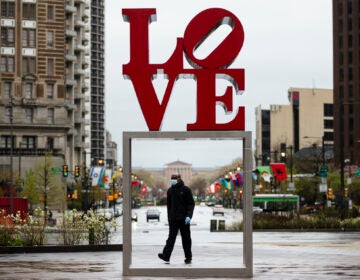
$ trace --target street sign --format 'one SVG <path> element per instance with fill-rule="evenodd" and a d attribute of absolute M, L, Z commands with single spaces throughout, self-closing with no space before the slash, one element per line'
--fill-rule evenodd
<path fill-rule="evenodd" d="M 329 172 L 328 171 L 328 166 L 324 164 L 325 165 L 321 165 L 320 170 L 321 171 Z"/>
<path fill-rule="evenodd" d="M 327 192 L 327 190 L 328 188 L 326 183 L 324 184 L 325 183 L 320 183 L 319 186 L 319 192 Z"/>
<path fill-rule="evenodd" d="M 360 169 L 356 170 L 355 176 L 356 175 L 358 177 L 360 177 Z"/>

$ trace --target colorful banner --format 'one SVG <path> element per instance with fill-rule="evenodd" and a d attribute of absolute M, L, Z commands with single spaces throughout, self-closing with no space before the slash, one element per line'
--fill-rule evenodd
<path fill-rule="evenodd" d="M 90 173 L 91 183 L 92 181 L 92 186 L 96 186 L 100 184 L 102 175 L 103 173 L 104 168 L 100 166 L 96 166 L 98 167 L 91 167 Z"/>
<path fill-rule="evenodd" d="M 259 174 L 264 180 L 264 181 L 269 182 L 270 182 L 271 178 L 271 170 L 269 166 L 258 166 L 256 169 Z"/>
<path fill-rule="evenodd" d="M 107 189 L 111 188 L 110 187 L 109 185 L 110 181 L 111 177 L 112 179 L 113 174 L 113 170 L 111 169 L 103 169 L 102 177 L 101 178 L 100 183 L 100 187 Z"/>
<path fill-rule="evenodd" d="M 280 182 L 287 179 L 286 167 L 284 163 L 271 163 L 270 166 L 273 172 L 274 176 L 278 182 Z"/>

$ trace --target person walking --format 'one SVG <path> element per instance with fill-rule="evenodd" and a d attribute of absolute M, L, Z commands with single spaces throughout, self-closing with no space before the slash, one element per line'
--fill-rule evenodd
<path fill-rule="evenodd" d="M 169 235 L 162 253 L 157 254 L 159 258 L 168 263 L 170 259 L 174 246 L 179 229 L 180 231 L 182 240 L 182 244 L 185 256 L 185 263 L 190 264 L 192 260 L 192 256 L 191 245 L 192 245 L 190 229 L 190 222 L 192 218 L 195 205 L 191 189 L 184 184 L 180 174 L 173 174 L 171 177 L 171 186 L 167 192 L 167 212 L 169 227 Z"/>

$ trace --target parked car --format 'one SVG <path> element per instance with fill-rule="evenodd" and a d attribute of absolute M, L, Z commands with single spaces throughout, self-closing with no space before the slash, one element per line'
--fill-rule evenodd
<path fill-rule="evenodd" d="M 258 214 L 263 212 L 263 209 L 257 206 L 253 206 L 253 212 L 254 214 Z"/>
<path fill-rule="evenodd" d="M 215 205 L 213 208 L 213 215 L 219 214 L 223 216 L 224 216 L 224 207 L 221 205 Z"/>
<path fill-rule="evenodd" d="M 207 206 L 212 207 L 213 207 L 217 204 L 214 202 L 209 202 L 208 201 Z"/>
<path fill-rule="evenodd" d="M 146 213 L 146 216 L 147 222 L 152 219 L 154 219 L 160 221 L 160 211 L 156 208 L 149 208 Z"/>
<path fill-rule="evenodd" d="M 102 216 L 107 220 L 111 220 L 114 216 L 114 214 L 113 209 L 106 208 L 102 208 L 97 210 L 96 211 L 96 215 L 101 216 Z"/>

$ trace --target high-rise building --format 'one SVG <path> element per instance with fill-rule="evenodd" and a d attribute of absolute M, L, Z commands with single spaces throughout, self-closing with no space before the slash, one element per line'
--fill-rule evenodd
<path fill-rule="evenodd" d="M 71 172 L 75 165 L 95 165 L 106 160 L 104 105 L 105 100 L 104 83 L 104 0 L 0 0 L 0 29 L 1 33 L 0 50 L 0 170 L 22 165 L 19 169 L 23 175 L 41 155 L 48 151 L 52 152 L 55 167 L 67 163 Z"/>
<path fill-rule="evenodd" d="M 270 109 L 264 110 L 259 105 L 256 109 L 256 164 L 262 164 L 266 165 L 272 162 L 279 161 L 282 150 L 291 146 L 294 153 L 304 148 L 310 147 L 313 145 L 320 147 L 324 144 L 327 150 L 332 149 L 333 143 L 333 95 L 332 90 L 326 89 L 296 88 L 289 88 L 288 95 L 290 105 L 270 105 Z"/>
<path fill-rule="evenodd" d="M 105 117 L 105 100 L 104 77 L 104 9 L 104 4 L 105 0 L 91 0 L 91 24 L 90 28 L 91 36 L 91 62 L 90 66 L 91 70 L 91 152 L 92 164 L 96 164 L 97 160 L 105 160 L 106 146 Z"/>
<path fill-rule="evenodd" d="M 10 162 L 14 162 L 13 169 L 18 166 L 21 173 L 33 166 L 39 156 L 43 155 L 48 151 L 52 152 L 54 165 L 60 166 L 68 158 L 70 145 L 68 138 L 68 133 L 73 127 L 71 116 L 74 109 L 73 100 L 67 97 L 66 82 L 66 68 L 64 56 L 65 44 L 65 23 L 64 19 L 65 11 L 64 1 L 58 0 L 51 1 L 39 0 L 1 0 L 0 26 L 1 34 L 0 49 L 0 158 L 1 170 L 10 168 Z"/>
<path fill-rule="evenodd" d="M 333 0 L 333 48 L 334 106 L 334 131 L 335 153 L 335 158 L 338 164 L 340 163 L 340 158 L 350 160 L 351 164 L 360 164 L 360 127 L 359 123 L 360 117 L 360 25 L 360 5 L 359 1 L 351 0 Z"/>

